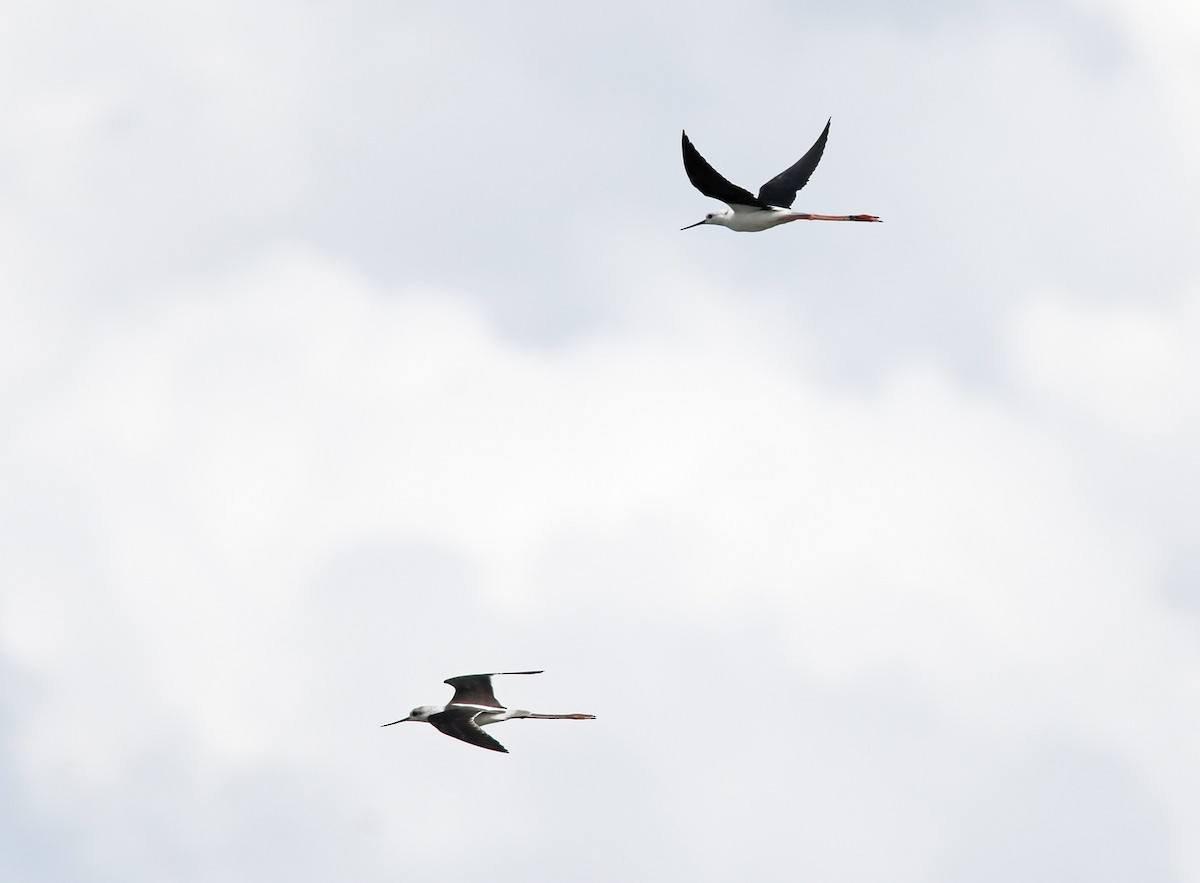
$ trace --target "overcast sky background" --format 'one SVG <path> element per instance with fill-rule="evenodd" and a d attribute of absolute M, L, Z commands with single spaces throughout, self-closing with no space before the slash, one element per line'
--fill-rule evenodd
<path fill-rule="evenodd" d="M 1200 879 L 1200 648 L 1200 6 L 1170 1 L 736 3 L 14 2 L 0 11 L 0 832 L 0 879 L 25 881 L 698 880 L 1167 883 Z M 752 189 L 803 154 L 832 115 L 830 143 L 798 209 L 880 214 L 883 225 L 799 223 L 752 236 L 685 226 L 718 206 L 689 187 L 678 153 L 681 128 L 727 177 Z M 497 683 L 502 702 L 539 711 L 596 713 L 596 722 L 510 722 L 492 731 L 513 753 L 487 753 L 414 725 L 379 729 L 416 705 L 446 701 L 448 675 L 527 667 L 547 673 Z"/>

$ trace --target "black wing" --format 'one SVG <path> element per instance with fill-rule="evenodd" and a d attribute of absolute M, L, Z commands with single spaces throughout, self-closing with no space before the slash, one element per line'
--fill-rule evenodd
<path fill-rule="evenodd" d="M 509 753 L 499 742 L 484 732 L 474 721 L 475 717 L 480 712 L 476 709 L 451 707 L 442 712 L 429 716 L 428 721 L 444 734 L 483 748 L 504 753 Z"/>
<path fill-rule="evenodd" d="M 755 197 L 746 190 L 730 182 L 714 169 L 701 155 L 692 144 L 684 131 L 682 138 L 682 151 L 685 170 L 693 186 L 703 194 L 732 206 L 741 205 L 765 208 L 767 204 L 759 197 Z"/>
<path fill-rule="evenodd" d="M 523 672 L 506 672 L 468 675 L 453 677 L 443 682 L 455 688 L 455 693 L 449 704 L 484 706 L 501 709 L 505 708 L 497 700 L 494 695 L 490 679 L 496 675 L 519 674 L 537 674 L 543 671 L 525 671 Z"/>
<path fill-rule="evenodd" d="M 769 181 L 761 187 L 758 196 L 760 201 L 769 205 L 787 208 L 791 207 L 798 191 L 806 185 L 822 156 L 828 136 L 831 120 L 830 119 L 817 141 L 802 158 L 789 168 Z"/>

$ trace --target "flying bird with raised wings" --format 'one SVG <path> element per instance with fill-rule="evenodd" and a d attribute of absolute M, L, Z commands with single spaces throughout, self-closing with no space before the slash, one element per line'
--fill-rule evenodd
<path fill-rule="evenodd" d="M 793 211 L 791 207 L 798 191 L 806 185 L 821 159 L 830 129 L 831 118 L 817 141 L 800 160 L 763 185 L 756 196 L 729 181 L 714 169 L 697 150 L 684 132 L 682 136 L 682 150 L 685 170 L 693 186 L 703 194 L 727 204 L 730 210 L 708 213 L 704 219 L 680 229 L 688 229 L 702 225 L 719 225 L 738 232 L 757 232 L 796 220 L 813 220 L 879 222 L 881 218 L 871 215 L 825 215 Z"/>
<path fill-rule="evenodd" d="M 414 708 L 408 717 L 381 726 L 388 726 L 407 721 L 428 722 L 444 734 L 480 747 L 499 752 L 508 753 L 506 748 L 481 729 L 485 726 L 511 719 L 561 719 L 582 720 L 595 719 L 593 714 L 540 714 L 521 709 L 509 709 L 502 706 L 494 696 L 491 679 L 499 675 L 526 675 L 544 673 L 540 671 L 511 672 L 465 675 L 450 678 L 443 682 L 454 688 L 455 694 L 446 706 L 421 706 Z"/>

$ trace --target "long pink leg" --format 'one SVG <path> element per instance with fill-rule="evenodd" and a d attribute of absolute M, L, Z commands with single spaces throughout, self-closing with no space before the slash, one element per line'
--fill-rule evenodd
<path fill-rule="evenodd" d="M 863 214 L 842 216 L 835 216 L 816 214 L 802 213 L 798 219 L 811 220 L 838 221 L 882 222 L 880 218 L 876 216 Z"/>
<path fill-rule="evenodd" d="M 582 720 L 595 719 L 595 715 L 585 714 L 529 714 L 527 717 L 537 719 L 563 719 Z"/>

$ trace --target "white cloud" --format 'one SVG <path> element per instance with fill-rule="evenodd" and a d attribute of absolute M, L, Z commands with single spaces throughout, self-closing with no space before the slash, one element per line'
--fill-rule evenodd
<path fill-rule="evenodd" d="M 882 698 L 930 716 L 897 757 L 899 779 L 828 782 L 815 791 L 837 817 L 849 796 L 877 807 L 814 853 L 811 868 L 833 869 L 838 851 L 899 830 L 926 844 L 915 852 L 905 837 L 879 841 L 880 856 L 853 871 L 865 878 L 903 857 L 915 878 L 933 857 L 953 789 L 943 778 L 927 793 L 908 780 L 930 764 L 920 745 L 958 731 L 981 744 L 1019 744 L 1047 730 L 1116 752 L 1182 813 L 1197 772 L 1182 750 L 1200 721 L 1178 712 L 1198 663 L 1190 640 L 1155 595 L 1160 549 L 1101 504 L 1077 437 L 1033 419 L 1036 412 L 959 386 L 934 365 L 904 367 L 872 390 L 839 390 L 820 384 L 779 334 L 778 316 L 696 283 L 629 292 L 652 318 L 594 334 L 571 347 L 532 354 L 498 336 L 471 301 L 445 292 L 383 292 L 331 260 L 284 250 L 210 286 L 195 286 L 97 329 L 58 388 L 17 435 L 6 456 L 16 474 L 57 477 L 59 514 L 27 529 L 66 535 L 77 566 L 47 568 L 36 546 L 9 555 L 4 645 L 48 686 L 42 707 L 22 731 L 30 780 L 44 795 L 63 774 L 71 789 L 113 789 L 170 732 L 189 732 L 188 751 L 219 780 L 241 767 L 280 763 L 356 782 L 341 798 L 376 806 L 396 843 L 411 844 L 419 831 L 387 805 L 367 770 L 389 751 L 430 750 L 429 732 L 398 732 L 341 762 L 337 743 L 410 704 L 437 699 L 440 670 L 401 682 L 420 694 L 388 707 L 398 662 L 427 670 L 453 622 L 473 651 L 569 654 L 573 669 L 551 671 L 547 698 L 619 709 L 587 732 L 512 732 L 508 739 L 550 750 L 628 751 L 657 773 L 656 826 L 665 812 L 706 835 L 711 868 L 726 867 L 730 853 L 770 847 L 759 820 L 735 825 L 719 808 L 784 798 L 760 793 L 765 759 L 787 747 L 773 737 L 715 778 L 689 781 L 711 746 L 756 739 L 743 715 L 705 721 L 706 691 L 685 681 L 708 641 L 733 643 L 709 658 L 735 671 L 720 681 L 721 704 L 749 700 L 788 734 L 809 727 L 840 729 L 865 752 L 887 740 L 855 717 Z M 1043 325 L 1033 320 L 1016 350 L 1025 382 L 1093 408 L 1092 385 L 1074 386 L 1039 358 Z M 695 709 L 696 738 L 663 755 L 677 715 Z M 787 792 L 821 773 L 799 758 L 775 772 Z M 644 671 L 681 684 L 678 707 L 665 713 Z M 586 659 L 556 632 L 586 633 L 585 610 L 602 641 Z M 436 556 L 362 557 L 376 538 L 395 550 L 426 544 Z M 737 624 L 748 610 L 771 624 L 761 642 Z M 955 749 L 956 766 L 976 770 L 983 758 L 977 747 Z M 816 721 L 803 708 L 823 696 L 842 696 Z M 826 761 L 839 770 L 857 755 L 853 746 Z M 468 824 L 459 807 L 434 827 Z M 19 519 L 25 496 L 8 501 L 8 521 Z M 69 723 L 88 720 L 86 740 Z"/>
<path fill-rule="evenodd" d="M 1195 407 L 1200 387 L 1196 381 L 1200 368 L 1196 347 L 1200 340 L 1200 301 L 1194 295 L 1163 306 L 1126 302 L 1096 305 L 1079 298 L 1048 292 L 1029 300 L 1013 318 L 1013 371 L 1027 394 L 1046 409 L 1060 409 L 1106 433 L 1153 451 L 1179 453 L 1179 446 L 1193 443 L 1200 424 L 1200 410 Z"/>

